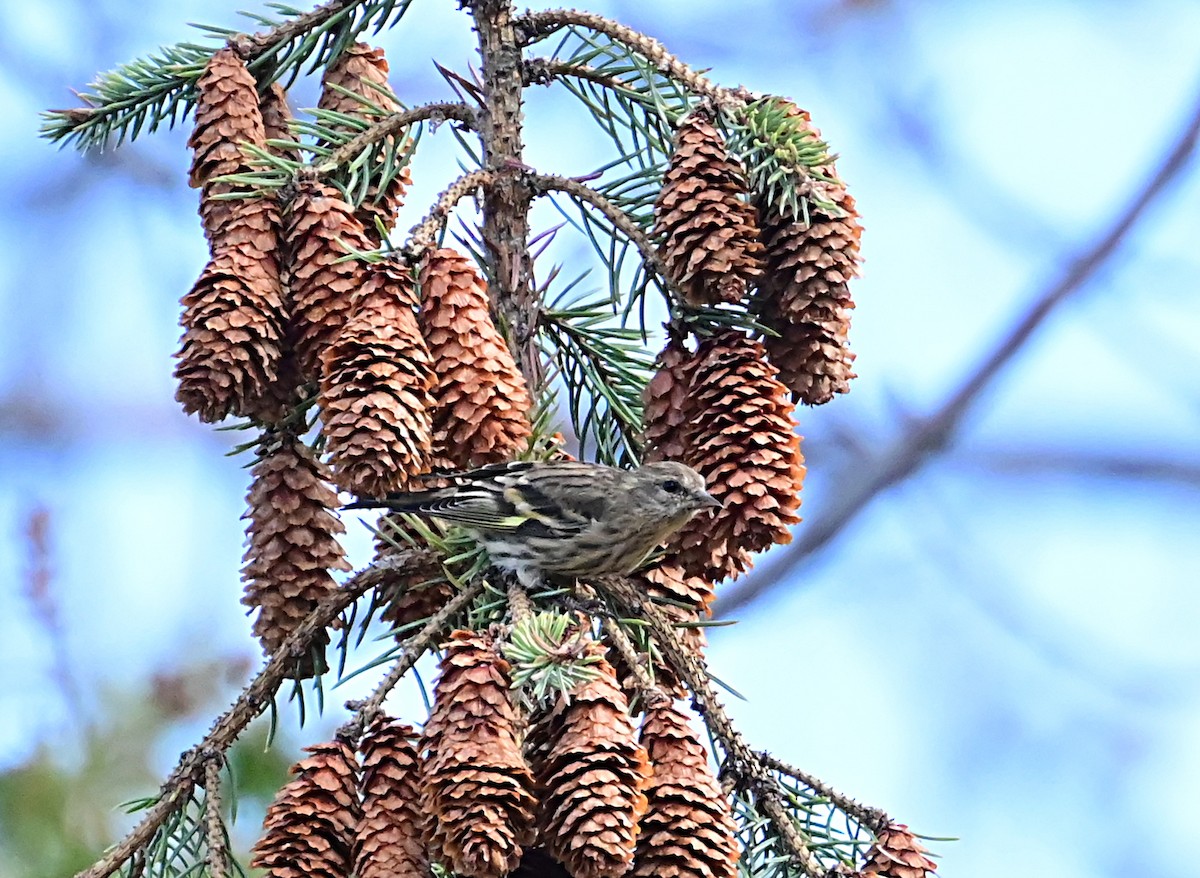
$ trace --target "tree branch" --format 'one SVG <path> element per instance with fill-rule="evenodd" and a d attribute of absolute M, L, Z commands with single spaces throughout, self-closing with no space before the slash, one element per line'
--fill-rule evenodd
<path fill-rule="evenodd" d="M 404 251 L 414 262 L 420 259 L 425 251 L 433 248 L 436 238 L 448 219 L 454 208 L 461 199 L 474 192 L 493 183 L 494 175 L 488 170 L 476 170 L 463 175 L 453 182 L 441 193 L 423 220 L 411 229 Z"/>
<path fill-rule="evenodd" d="M 955 440 L 964 420 L 999 375 L 1058 307 L 1095 277 L 1150 208 L 1184 172 L 1193 156 L 1200 133 L 1200 100 L 1153 175 L 1135 193 L 1105 231 L 1091 246 L 1075 257 L 1056 280 L 1038 294 L 1027 311 L 934 413 L 914 422 L 913 426 L 879 457 L 876 464 L 858 468 L 860 474 L 834 492 L 837 500 L 821 517 L 802 526 L 797 540 L 774 564 L 717 602 L 716 610 L 721 616 L 735 612 L 782 583 L 797 566 L 829 544 L 882 493 L 913 475 Z"/>
<path fill-rule="evenodd" d="M 390 114 L 362 131 L 314 165 L 318 175 L 328 175 L 357 156 L 365 148 L 399 133 L 412 124 L 420 121 L 431 120 L 437 123 L 452 119 L 473 128 L 477 126 L 476 111 L 461 102 L 434 102 L 415 107 L 409 110 Z"/>
<path fill-rule="evenodd" d="M 741 108 L 746 102 L 745 95 L 719 86 L 684 63 L 671 53 L 657 40 L 618 22 L 599 15 L 572 9 L 556 9 L 527 13 L 517 18 L 516 23 L 524 44 L 530 44 L 554 33 L 564 27 L 578 26 L 607 36 L 646 58 L 662 74 L 681 84 L 691 92 L 711 99 L 719 105 L 733 109 Z"/>
<path fill-rule="evenodd" d="M 280 685 L 294 668 L 296 656 L 347 607 L 368 590 L 387 581 L 395 569 L 416 561 L 424 553 L 413 548 L 387 555 L 384 561 L 371 565 L 352 577 L 335 592 L 324 599 L 278 647 L 258 674 L 245 688 L 231 707 L 216 720 L 201 742 L 184 753 L 160 790 L 160 797 L 132 830 L 103 857 L 88 869 L 77 874 L 76 878 L 106 878 L 149 843 L 158 829 L 191 796 L 196 784 L 202 782 L 206 765 L 216 753 L 223 753 L 232 745 L 243 730 L 270 705 Z"/>

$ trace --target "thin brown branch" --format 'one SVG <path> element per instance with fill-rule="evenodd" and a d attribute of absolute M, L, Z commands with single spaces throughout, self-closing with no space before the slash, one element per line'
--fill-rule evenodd
<path fill-rule="evenodd" d="M 356 706 L 355 716 L 339 729 L 338 735 L 348 740 L 357 740 L 382 708 L 383 703 L 394 687 L 446 630 L 449 621 L 466 608 L 484 590 L 485 580 L 479 576 L 450 600 L 417 632 L 405 641 L 400 655 L 367 700 Z"/>
<path fill-rule="evenodd" d="M 525 588 L 514 577 L 510 581 L 508 587 L 508 605 L 512 624 L 517 625 L 531 617 L 534 612 L 534 606 Z"/>
<path fill-rule="evenodd" d="M 770 821 L 788 853 L 809 878 L 820 878 L 826 873 L 799 832 L 794 819 L 787 810 L 779 784 L 757 753 L 750 748 L 732 722 L 711 686 L 706 668 L 678 635 L 672 622 L 625 578 L 605 577 L 595 581 L 596 586 L 634 615 L 646 621 L 667 661 L 692 692 L 695 707 L 727 752 L 724 770 L 736 774 L 740 781 L 739 786 L 753 794 L 757 806 Z"/>
<path fill-rule="evenodd" d="M 963 466 L 1024 476 L 1069 475 L 1091 478 L 1157 482 L 1168 487 L 1200 488 L 1200 460 L 1152 453 L 1099 452 L 1079 449 L 1021 448 L 1017 447 L 989 448 L 972 448 L 967 452 L 955 454 L 951 462 Z"/>
<path fill-rule="evenodd" d="M 603 195 L 580 181 L 572 178 L 557 175 L 531 174 L 528 179 L 536 194 L 540 195 L 560 190 L 578 201 L 588 204 L 595 208 L 638 249 L 644 263 L 663 279 L 664 283 L 670 284 L 665 264 L 652 240 L 632 218 Z"/>
<path fill-rule="evenodd" d="M 788 579 L 793 570 L 832 541 L 885 491 L 910 477 L 954 442 L 964 421 L 1005 368 L 1023 351 L 1031 338 L 1064 301 L 1082 289 L 1105 267 L 1137 224 L 1189 166 L 1200 137 L 1200 99 L 1156 170 L 1136 191 L 1100 237 L 1067 265 L 1059 277 L 1035 295 L 1029 308 L 936 411 L 914 422 L 911 428 L 877 459 L 877 463 L 857 468 L 858 475 L 838 488 L 835 503 L 819 518 L 803 525 L 795 542 L 761 575 L 753 576 L 717 604 L 718 614 L 732 614 Z"/>
<path fill-rule="evenodd" d="M 383 560 L 360 571 L 320 603 L 280 645 L 272 654 L 264 667 L 242 692 L 232 706 L 218 718 L 200 743 L 184 753 L 161 788 L 159 800 L 148 809 L 135 827 L 103 857 L 89 868 L 79 873 L 75 878 L 106 878 L 149 843 L 156 832 L 170 816 L 189 801 L 197 783 L 201 782 L 206 765 L 214 753 L 225 753 L 241 732 L 270 705 L 281 683 L 294 669 L 296 656 L 303 654 L 318 632 L 324 630 L 346 608 L 368 590 L 387 581 L 396 569 L 412 563 L 423 553 L 414 548 L 387 555 Z"/>
<path fill-rule="evenodd" d="M 604 618 L 603 625 L 605 634 L 633 676 L 635 685 L 644 707 L 648 709 L 668 703 L 674 699 L 655 684 L 642 662 L 637 649 L 628 635 L 614 618 Z"/>
<path fill-rule="evenodd" d="M 646 58 L 659 72 L 682 85 L 694 94 L 709 98 L 721 106 L 737 109 L 745 104 L 745 96 L 716 84 L 681 61 L 657 40 L 618 22 L 595 14 L 572 9 L 555 9 L 528 13 L 517 18 L 517 26 L 524 43 L 528 44 L 547 37 L 564 27 L 575 26 L 603 34 Z"/>
<path fill-rule="evenodd" d="M 316 164 L 317 175 L 328 175 L 360 154 L 364 149 L 385 139 L 399 134 L 411 125 L 421 121 L 429 120 L 438 123 L 453 119 L 470 127 L 476 126 L 476 111 L 462 102 L 436 102 L 415 107 L 409 110 L 393 113 L 375 122 Z"/>
<path fill-rule="evenodd" d="M 229 878 L 230 868 L 225 829 L 221 814 L 222 801 L 221 790 L 221 771 L 223 763 L 223 755 L 213 754 L 205 763 L 205 785 L 206 860 L 209 878 Z"/>
<path fill-rule="evenodd" d="M 866 806 L 834 789 L 824 782 L 812 775 L 779 759 L 766 751 L 759 751 L 758 756 L 767 768 L 791 777 L 807 786 L 876 834 L 891 822 L 889 816 L 881 809 Z"/>
<path fill-rule="evenodd" d="M 415 262 L 420 260 L 425 251 L 432 249 L 440 232 L 447 222 L 452 211 L 460 200 L 484 187 L 491 185 L 495 176 L 488 170 L 475 170 L 460 177 L 449 185 L 439 196 L 425 217 L 410 232 L 409 239 L 404 249 L 406 254 Z"/>
<path fill-rule="evenodd" d="M 609 89 L 621 91 L 631 91 L 630 85 L 616 77 L 589 66 L 555 59 L 543 58 L 531 58 L 524 63 L 524 80 L 527 85 L 549 85 L 553 80 L 571 77 L 588 80 Z"/>

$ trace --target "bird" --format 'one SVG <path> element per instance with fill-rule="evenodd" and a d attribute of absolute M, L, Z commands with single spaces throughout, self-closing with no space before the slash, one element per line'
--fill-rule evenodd
<path fill-rule="evenodd" d="M 468 471 L 436 475 L 451 480 L 449 487 L 420 491 L 392 493 L 381 499 L 359 498 L 345 509 L 380 508 L 429 516 L 467 528 L 485 548 L 494 567 L 514 574 L 525 587 L 535 587 L 545 576 L 576 577 L 630 574 L 641 566 L 650 554 L 701 510 L 719 508 L 723 504 L 707 492 L 704 478 L 688 465 L 673 461 L 652 462 L 629 470 L 593 463 L 573 461 L 527 461 L 496 464 Z"/>

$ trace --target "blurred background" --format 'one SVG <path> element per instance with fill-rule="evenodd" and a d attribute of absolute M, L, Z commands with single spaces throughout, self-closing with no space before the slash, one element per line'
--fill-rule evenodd
<path fill-rule="evenodd" d="M 1191 152 L 1200 118 L 1200 4 L 1183 0 L 984 3 L 902 1 L 593 3 L 587 6 L 644 30 L 723 83 L 793 96 L 825 134 L 863 214 L 865 267 L 852 336 L 860 376 L 849 395 L 801 416 L 810 473 L 795 543 L 772 552 L 748 578 L 723 588 L 719 612 L 740 622 L 710 633 L 713 671 L 746 697 L 730 704 L 751 740 L 929 836 L 946 876 L 1192 876 L 1200 761 L 1200 171 Z M 0 876 L 62 876 L 86 865 L 129 824 L 117 803 L 150 792 L 260 664 L 238 596 L 246 473 L 226 452 L 240 438 L 185 418 L 172 397 L 179 300 L 207 259 L 186 171 L 186 130 L 164 131 L 105 155 L 80 156 L 36 138 L 40 109 L 66 106 L 95 73 L 193 35 L 185 21 L 237 26 L 233 2 L 4 2 L 0 46 L 0 155 L 0 665 L 10 674 L 0 688 Z M 431 59 L 464 71 L 473 44 L 468 19 L 445 0 L 418 0 L 399 28 L 382 36 L 398 94 L 411 104 L 449 96 Z M 326 714 L 299 730 L 288 716 L 281 743 L 264 756 L 261 724 L 237 752 L 246 840 L 298 746 L 323 740 L 355 686 L 331 693 Z M 607 142 L 562 119 L 568 104 L 538 91 L 529 108 L 531 163 L 577 175 L 606 160 Z M 417 218 L 455 169 L 449 136 L 423 144 L 402 228 Z M 352 521 L 347 542 L 356 565 L 369 561 L 369 534 Z M 292 92 L 295 106 L 315 105 L 314 82 Z M 419 717 L 414 686 L 395 709 Z"/>

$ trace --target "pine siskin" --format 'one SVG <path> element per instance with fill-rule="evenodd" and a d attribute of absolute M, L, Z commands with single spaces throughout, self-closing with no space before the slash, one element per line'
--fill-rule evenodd
<path fill-rule="evenodd" d="M 721 503 L 706 492 L 703 476 L 684 464 L 671 461 L 651 463 L 630 471 L 591 463 L 557 460 L 553 462 L 513 462 L 445 476 L 456 483 L 446 488 L 418 492 L 389 494 L 385 500 L 361 499 L 345 508 L 383 508 L 432 516 L 466 527 L 474 533 L 498 568 L 515 573 L 523 584 L 535 585 L 541 573 L 580 576 L 631 573 L 651 552 L 703 508 L 720 507 Z"/>

